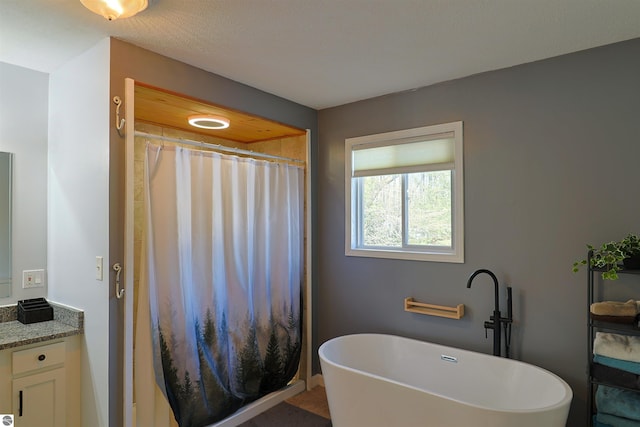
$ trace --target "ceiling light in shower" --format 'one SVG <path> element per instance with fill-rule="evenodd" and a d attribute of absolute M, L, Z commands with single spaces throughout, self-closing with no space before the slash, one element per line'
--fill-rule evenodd
<path fill-rule="evenodd" d="M 189 124 L 195 127 L 207 129 L 223 129 L 228 128 L 230 124 L 229 120 L 223 117 L 210 115 L 193 115 L 188 117 Z"/>
<path fill-rule="evenodd" d="M 131 17 L 146 9 L 148 5 L 148 0 L 79 0 L 85 7 L 93 12 L 102 16 L 110 21 L 120 18 L 126 18 Z"/>

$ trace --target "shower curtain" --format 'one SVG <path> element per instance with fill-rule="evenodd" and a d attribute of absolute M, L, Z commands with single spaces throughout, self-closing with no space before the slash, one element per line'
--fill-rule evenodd
<path fill-rule="evenodd" d="M 135 394 L 138 426 L 204 426 L 225 418 L 244 405 L 287 384 L 297 372 L 301 349 L 300 292 L 303 274 L 303 170 L 295 166 L 170 146 L 147 143 L 144 171 L 144 224 L 135 348 Z M 166 416 L 171 411 L 174 419 Z"/>

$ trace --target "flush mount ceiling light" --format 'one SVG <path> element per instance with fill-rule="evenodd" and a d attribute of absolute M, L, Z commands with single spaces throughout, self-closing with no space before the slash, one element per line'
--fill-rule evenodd
<path fill-rule="evenodd" d="M 146 9 L 148 5 L 148 0 L 79 0 L 85 7 L 93 12 L 102 16 L 110 21 L 120 18 L 126 18 L 131 17 Z"/>
<path fill-rule="evenodd" d="M 210 115 L 193 115 L 188 117 L 189 124 L 195 127 L 207 129 L 223 129 L 228 128 L 230 124 L 229 120 L 223 117 Z"/>

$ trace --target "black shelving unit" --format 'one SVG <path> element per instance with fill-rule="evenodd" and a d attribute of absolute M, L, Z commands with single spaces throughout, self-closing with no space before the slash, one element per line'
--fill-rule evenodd
<path fill-rule="evenodd" d="M 595 394 L 597 385 L 604 385 L 629 390 L 640 393 L 638 390 L 628 388 L 598 380 L 592 376 L 593 360 L 593 349 L 595 334 L 598 331 L 615 333 L 629 335 L 640 336 L 640 328 L 637 323 L 633 324 L 623 324 L 592 320 L 590 313 L 590 307 L 592 303 L 597 302 L 595 298 L 596 293 L 596 275 L 601 273 L 606 270 L 599 268 L 592 268 L 591 263 L 592 251 L 589 251 L 587 260 L 588 272 L 588 298 L 587 313 L 588 335 L 589 344 L 588 347 L 588 393 L 587 397 L 588 425 L 593 427 L 593 417 L 596 413 L 595 402 Z M 622 269 L 617 274 L 630 275 L 636 275 L 640 276 L 640 270 L 634 270 Z M 598 283 L 606 284 L 604 279 Z"/>

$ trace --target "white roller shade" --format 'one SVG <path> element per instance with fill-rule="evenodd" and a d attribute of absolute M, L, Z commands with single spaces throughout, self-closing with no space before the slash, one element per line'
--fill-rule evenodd
<path fill-rule="evenodd" d="M 454 169 L 454 137 L 453 133 L 436 135 L 432 139 L 416 138 L 410 138 L 391 142 L 386 140 L 383 144 L 369 144 L 353 147 L 352 172 L 353 177 L 384 175 Z"/>

